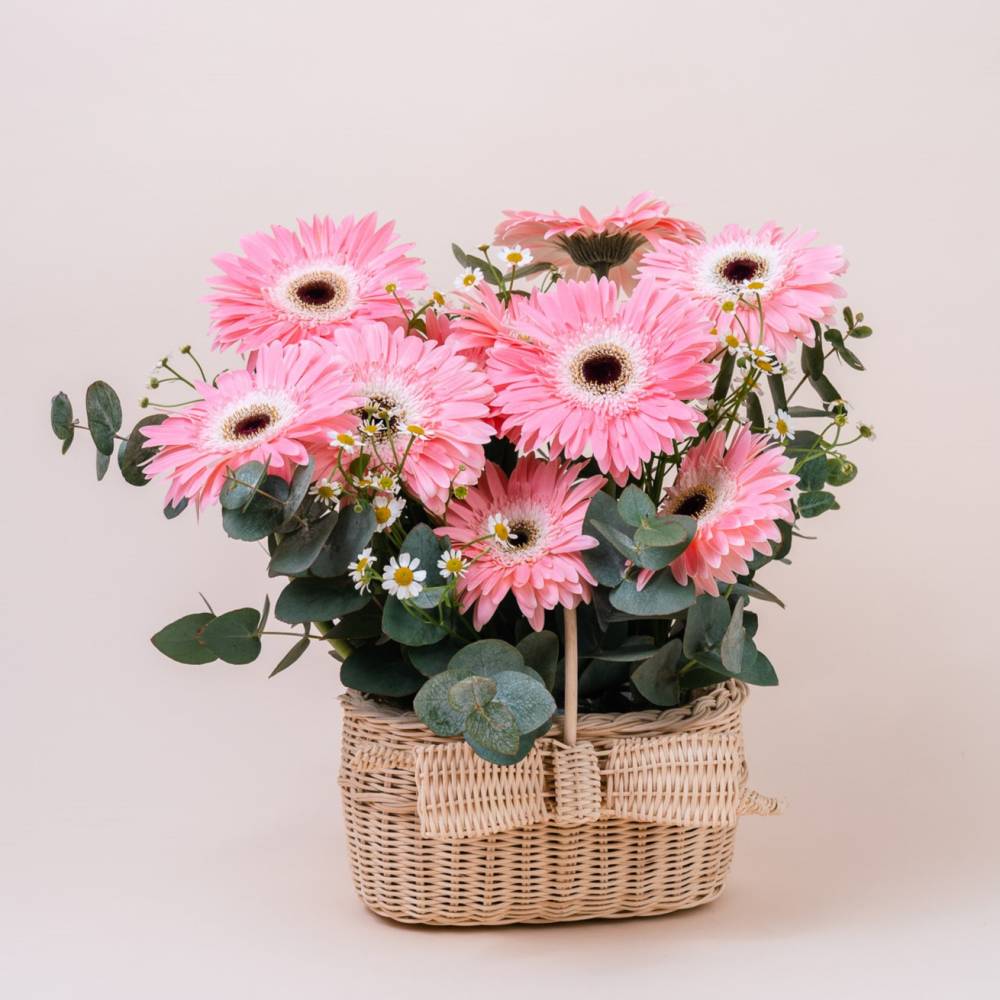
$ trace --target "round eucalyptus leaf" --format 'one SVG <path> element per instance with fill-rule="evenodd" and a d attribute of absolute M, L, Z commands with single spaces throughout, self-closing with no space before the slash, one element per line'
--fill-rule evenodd
<path fill-rule="evenodd" d="M 359 593 L 348 578 L 333 580 L 321 579 L 306 576 L 294 579 L 282 590 L 276 602 L 274 612 L 277 619 L 288 624 L 299 624 L 345 617 L 365 607 L 371 600 L 370 595 Z"/>
<path fill-rule="evenodd" d="M 678 668 L 682 655 L 681 640 L 673 639 L 637 666 L 631 673 L 631 681 L 642 696 L 653 705 L 660 707 L 669 707 L 678 704 L 680 699 L 680 685 Z"/>
<path fill-rule="evenodd" d="M 625 488 L 617 501 L 617 509 L 622 520 L 631 527 L 639 527 L 645 522 L 655 517 L 656 509 L 654 502 L 637 486 L 633 484 Z"/>
<path fill-rule="evenodd" d="M 550 631 L 544 630 L 539 632 L 531 632 L 517 644 L 517 649 L 527 666 L 537 672 L 548 690 L 552 690 L 555 684 L 559 655 L 559 640 L 557 635 Z"/>
<path fill-rule="evenodd" d="M 152 643 L 161 653 L 178 662 L 188 664 L 203 664 L 217 660 L 217 655 L 204 641 L 203 635 L 206 625 L 215 618 L 211 613 L 203 612 L 185 616 L 167 625 L 151 638 Z"/>
<path fill-rule="evenodd" d="M 514 714 L 509 707 L 496 701 L 492 701 L 473 711 L 466 720 L 463 732 L 465 738 L 475 752 L 489 760 L 488 754 L 515 755 L 520 747 L 520 732 Z"/>
<path fill-rule="evenodd" d="M 677 583 L 669 571 L 661 571 L 654 576 L 641 591 L 637 590 L 636 583 L 634 579 L 626 579 L 611 592 L 609 597 L 611 605 L 618 610 L 636 617 L 653 617 L 670 616 L 688 608 L 695 602 L 695 595 L 693 585 L 690 581 L 684 587 Z"/>
<path fill-rule="evenodd" d="M 473 711 L 483 707 L 492 701 L 497 692 L 497 683 L 492 679 L 473 675 L 459 680 L 449 688 L 448 701 L 455 710 L 467 716 Z"/>
<path fill-rule="evenodd" d="M 469 675 L 464 671 L 443 671 L 430 678 L 420 688 L 414 700 L 414 710 L 423 723 L 435 734 L 441 736 L 455 736 L 461 734 L 468 713 L 454 706 L 449 698 L 449 692 L 456 683 Z"/>
<path fill-rule="evenodd" d="M 155 456 L 158 450 L 156 446 L 149 446 L 145 437 L 142 433 L 142 428 L 158 425 L 167 419 L 167 415 L 162 413 L 147 416 L 139 420 L 126 440 L 119 445 L 117 458 L 120 471 L 124 480 L 131 485 L 139 487 L 146 485 L 149 481 L 142 469 L 143 465 Z"/>
<path fill-rule="evenodd" d="M 493 677 L 500 672 L 510 670 L 524 672 L 529 671 L 536 679 L 541 680 L 538 674 L 526 666 L 522 654 L 513 646 L 496 638 L 476 641 L 460 649 L 449 663 L 449 669 L 468 669 L 471 673 L 484 677 Z"/>
<path fill-rule="evenodd" d="M 71 401 L 65 392 L 60 392 L 51 398 L 50 415 L 50 421 L 52 430 L 56 437 L 64 442 L 63 450 L 64 454 L 74 437 L 73 413 Z"/>
<path fill-rule="evenodd" d="M 263 539 L 277 529 L 284 519 L 283 503 L 288 493 L 288 483 L 279 477 L 267 475 L 261 487 L 263 491 L 252 495 L 245 509 L 223 509 L 222 514 L 223 527 L 229 537 L 239 540 L 254 541 Z"/>
<path fill-rule="evenodd" d="M 349 565 L 369 543 L 375 531 L 375 515 L 370 506 L 358 511 L 351 506 L 340 511 L 338 521 L 326 543 L 309 569 L 315 576 L 328 577 L 337 577 L 346 573 Z"/>
<path fill-rule="evenodd" d="M 264 463 L 257 461 L 250 461 L 234 469 L 230 468 L 226 470 L 226 477 L 219 496 L 220 503 L 224 510 L 244 510 L 266 478 L 267 468 Z"/>
<path fill-rule="evenodd" d="M 447 630 L 440 626 L 422 620 L 395 597 L 389 596 L 386 600 L 383 613 L 382 628 L 386 635 L 405 646 L 425 646 L 437 643 L 447 635 Z"/>
<path fill-rule="evenodd" d="M 530 732 L 550 721 L 556 710 L 556 703 L 544 684 L 523 673 L 510 671 L 503 671 L 494 678 L 494 699 L 507 706 L 513 714 L 520 734 Z"/>
<path fill-rule="evenodd" d="M 117 394 L 111 386 L 102 381 L 96 381 L 87 388 L 85 403 L 88 423 L 91 435 L 98 450 L 106 455 L 111 455 L 114 449 L 115 435 L 122 426 L 122 408 Z"/>
<path fill-rule="evenodd" d="M 331 511 L 318 520 L 309 522 L 283 537 L 272 554 L 268 569 L 269 576 L 292 575 L 306 572 L 317 558 L 323 546 L 337 523 L 338 515 L 336 511 Z"/>
<path fill-rule="evenodd" d="M 204 641 L 219 658 L 231 664 L 243 664 L 251 662 L 257 658 L 261 649 L 261 642 L 257 633 L 260 617 L 259 612 L 253 608 L 242 608 L 221 615 L 206 624 L 203 634 Z"/>
<path fill-rule="evenodd" d="M 410 666 L 403 662 L 398 649 L 390 645 L 364 647 L 351 653 L 341 665 L 340 680 L 345 687 L 382 697 L 406 697 L 418 691 L 424 683 L 424 678 Z"/>

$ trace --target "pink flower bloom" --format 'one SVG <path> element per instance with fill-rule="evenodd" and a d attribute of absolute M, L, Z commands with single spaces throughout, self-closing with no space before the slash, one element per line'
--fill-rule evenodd
<path fill-rule="evenodd" d="M 629 292 L 634 285 L 636 262 L 653 239 L 673 240 L 680 243 L 699 242 L 704 238 L 701 228 L 693 223 L 669 216 L 669 204 L 646 192 L 636 196 L 620 209 L 601 219 L 582 206 L 577 217 L 527 211 L 504 211 L 506 219 L 496 227 L 496 241 L 502 243 L 517 242 L 532 250 L 536 259 L 557 265 L 566 277 L 582 280 L 589 278 L 595 265 L 621 288 Z"/>
<path fill-rule="evenodd" d="M 142 429 L 148 443 L 161 449 L 144 469 L 150 475 L 163 474 L 171 480 L 166 500 L 173 505 L 183 498 L 193 499 L 198 507 L 216 502 L 227 472 L 253 460 L 264 463 L 270 473 L 289 480 L 296 466 L 306 464 L 311 453 L 325 450 L 329 434 L 355 427 L 357 423 L 356 409 L 360 402 L 349 382 L 330 362 L 329 349 L 318 344 L 307 343 L 286 348 L 276 343 L 257 351 L 255 369 L 230 371 L 219 375 L 216 386 L 195 383 L 203 399 L 168 417 L 163 423 Z"/>
<path fill-rule="evenodd" d="M 399 316 L 400 307 L 385 286 L 395 283 L 399 297 L 408 304 L 405 293 L 424 286 L 425 278 L 417 259 L 404 256 L 411 245 L 393 245 L 393 223 L 378 228 L 374 213 L 356 221 L 350 215 L 338 223 L 327 217 L 298 221 L 298 234 L 282 226 L 272 226 L 272 233 L 257 232 L 240 241 L 245 257 L 225 253 L 213 259 L 223 273 L 210 279 L 216 291 L 210 296 L 216 348 L 252 351 L 275 341 L 288 344 L 310 339 L 330 339 L 340 330 L 362 322 Z"/>
<path fill-rule="evenodd" d="M 706 398 L 711 391 L 714 369 L 704 360 L 714 344 L 700 311 L 657 289 L 651 281 L 640 282 L 631 298 L 619 302 L 616 286 L 606 279 L 563 283 L 521 305 L 516 330 L 527 339 L 511 339 L 496 343 L 487 360 L 487 373 L 497 390 L 495 409 L 502 418 L 502 432 L 513 439 L 525 453 L 547 446 L 567 459 L 593 456 L 602 472 L 609 472 L 620 485 L 631 475 L 640 476 L 644 461 L 693 433 L 702 416 L 689 402 Z"/>
<path fill-rule="evenodd" d="M 455 297 L 459 304 L 453 311 L 455 316 L 451 324 L 451 336 L 459 350 L 471 357 L 484 361 L 487 352 L 496 342 L 518 337 L 517 324 L 522 297 L 513 297 L 508 306 L 504 304 L 489 285 L 483 282 L 470 291 L 458 293 Z"/>
<path fill-rule="evenodd" d="M 723 336 L 732 328 L 742 336 L 737 317 L 750 334 L 751 347 L 762 342 L 784 359 L 799 341 L 812 346 L 815 334 L 810 321 L 830 317 L 835 299 L 846 294 L 833 280 L 847 270 L 840 246 L 810 246 L 816 232 L 786 231 L 770 222 L 755 233 L 734 225 L 727 226 L 711 242 L 694 247 L 654 240 L 654 249 L 643 257 L 639 271 L 704 307 Z M 761 330 L 757 301 L 758 294 L 764 307 L 764 322 Z"/>
<path fill-rule="evenodd" d="M 465 501 L 450 504 L 442 527 L 435 529 L 438 535 L 449 537 L 471 563 L 457 584 L 463 612 L 475 604 L 474 625 L 478 629 L 491 619 L 503 598 L 511 591 L 524 615 L 536 631 L 543 629 L 545 611 L 560 605 L 571 608 L 590 598 L 590 586 L 596 583 L 581 559 L 580 552 L 598 545 L 597 540 L 581 532 L 589 501 L 605 482 L 600 476 L 577 480 L 579 468 L 529 457 L 521 458 L 508 480 L 498 465 L 487 463 L 484 478 L 470 491 Z"/>
<path fill-rule="evenodd" d="M 380 427 L 374 435 L 362 436 L 373 459 L 368 472 L 374 474 L 381 466 L 396 467 L 409 446 L 402 474 L 404 485 L 435 513 L 444 509 L 452 485 L 472 485 L 478 480 L 485 463 L 484 445 L 492 436 L 492 427 L 487 421 L 492 390 L 483 372 L 446 342 L 441 345 L 379 322 L 339 335 L 333 353 L 337 365 L 354 384 L 361 399 L 360 413 Z"/>
<path fill-rule="evenodd" d="M 768 434 L 755 435 L 745 427 L 739 428 L 727 450 L 724 432 L 719 431 L 689 451 L 682 461 L 676 481 L 668 490 L 660 509 L 662 513 L 687 515 L 697 518 L 697 531 L 691 544 L 669 567 L 677 581 L 682 585 L 692 578 L 696 592 L 719 596 L 718 583 L 729 584 L 748 571 L 747 561 L 757 552 L 771 552 L 770 542 L 780 539 L 776 520 L 792 521 L 791 488 L 798 478 L 787 473 L 787 456 L 781 447 L 771 447 Z M 641 569 L 636 585 L 641 589 L 653 575 L 651 571 Z"/>

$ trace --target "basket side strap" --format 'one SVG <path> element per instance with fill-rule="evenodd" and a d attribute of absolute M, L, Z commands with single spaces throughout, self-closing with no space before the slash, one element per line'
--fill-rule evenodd
<path fill-rule="evenodd" d="M 481 759 L 464 741 L 416 748 L 413 752 L 417 795 L 417 812 L 421 835 L 432 839 L 451 840 L 480 838 L 507 830 L 529 826 L 546 820 L 544 758 L 536 749 L 515 765 L 498 766 Z"/>
<path fill-rule="evenodd" d="M 637 821 L 671 824 L 692 828 L 734 826 L 742 804 L 746 799 L 742 742 L 736 733 L 693 732 L 619 741 L 612 749 L 608 760 L 606 780 L 606 808 L 612 815 Z"/>

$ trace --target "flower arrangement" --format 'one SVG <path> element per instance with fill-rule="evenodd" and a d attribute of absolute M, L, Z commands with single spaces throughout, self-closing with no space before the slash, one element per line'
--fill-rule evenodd
<path fill-rule="evenodd" d="M 863 371 L 853 344 L 873 333 L 861 313 L 835 309 L 846 264 L 839 247 L 817 245 L 812 232 L 728 226 L 712 238 L 644 193 L 610 215 L 506 212 L 491 244 L 453 251 L 462 269 L 453 292 L 427 291 L 421 264 L 376 217 L 312 220 L 243 239 L 241 254 L 219 255 L 210 298 L 215 349 L 243 355 L 211 375 L 189 346 L 159 361 L 140 406 L 151 411 L 125 436 L 120 398 L 103 380 L 87 388 L 84 426 L 64 392 L 52 398 L 51 425 L 65 452 L 83 426 L 94 439 L 99 480 L 115 454 L 126 483 L 166 482 L 166 517 L 218 507 L 227 536 L 268 545 L 268 576 L 289 578 L 274 605 L 188 614 L 151 637 L 157 649 L 180 663 L 247 663 L 259 657 L 264 635 L 295 638 L 270 675 L 287 670 L 313 642 L 329 644 L 345 685 L 371 698 L 411 707 L 436 735 L 463 736 L 477 754 L 498 765 L 519 761 L 547 729 L 564 696 L 567 642 L 578 643 L 580 707 L 617 712 L 682 705 L 693 692 L 733 678 L 765 686 L 778 682 L 772 664 L 759 647 L 753 601 L 782 602 L 757 579 L 770 562 L 786 562 L 801 521 L 838 508 L 835 492 L 857 475 L 845 449 L 873 431 L 852 423 L 848 405 L 829 377 L 833 363 Z"/>

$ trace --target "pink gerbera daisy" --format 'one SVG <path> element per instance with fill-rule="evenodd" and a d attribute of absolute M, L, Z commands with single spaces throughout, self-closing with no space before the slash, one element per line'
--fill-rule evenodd
<path fill-rule="evenodd" d="M 566 277 L 586 280 L 592 272 L 608 277 L 627 292 L 634 286 L 636 262 L 653 239 L 672 240 L 682 243 L 697 242 L 704 238 L 701 228 L 693 223 L 669 216 L 669 204 L 646 192 L 636 196 L 622 208 L 601 219 L 582 206 L 577 217 L 527 211 L 505 211 L 506 220 L 497 225 L 496 236 L 498 242 L 517 242 L 532 250 L 537 259 L 557 265 Z"/>
<path fill-rule="evenodd" d="M 455 295 L 458 302 L 450 328 L 450 335 L 459 350 L 473 358 L 484 360 L 486 353 L 497 341 L 518 337 L 517 322 L 522 297 L 513 297 L 506 305 L 484 281 L 471 290 Z"/>
<path fill-rule="evenodd" d="M 788 473 L 787 456 L 782 448 L 773 446 L 767 434 L 755 435 L 745 427 L 738 430 L 727 450 L 725 432 L 719 431 L 686 453 L 674 484 L 669 488 L 661 506 L 661 513 L 693 516 L 697 521 L 696 533 L 689 547 L 669 566 L 674 577 L 682 586 L 691 578 L 697 592 L 718 596 L 720 583 L 731 584 L 748 571 L 747 561 L 757 552 L 771 552 L 770 543 L 780 538 L 776 520 L 792 521 L 791 488 L 798 478 Z M 639 572 L 637 586 L 641 589 L 653 574 L 646 569 Z"/>
<path fill-rule="evenodd" d="M 727 226 L 710 242 L 697 246 L 680 246 L 663 241 L 654 241 L 654 249 L 643 257 L 639 270 L 701 305 L 709 313 L 723 337 L 733 326 L 742 339 L 744 328 L 752 346 L 762 343 L 785 358 L 799 340 L 811 346 L 815 339 L 811 321 L 824 319 L 832 313 L 834 300 L 846 293 L 834 280 L 847 269 L 840 246 L 811 246 L 816 232 L 786 231 L 770 222 L 755 233 L 734 225 Z M 758 295 L 765 315 L 761 330 Z"/>
<path fill-rule="evenodd" d="M 487 464 L 484 478 L 469 493 L 465 501 L 450 504 L 443 525 L 435 530 L 440 536 L 447 536 L 471 563 L 457 582 L 463 612 L 475 603 L 474 626 L 478 629 L 491 619 L 503 598 L 511 591 L 524 615 L 536 631 L 543 629 L 545 611 L 560 605 L 573 608 L 590 597 L 590 586 L 596 583 L 581 559 L 580 552 L 598 545 L 597 540 L 583 533 L 583 521 L 591 498 L 600 490 L 605 480 L 598 476 L 577 480 L 579 468 L 529 457 L 521 458 L 509 479 L 495 463 Z"/>
<path fill-rule="evenodd" d="M 223 273 L 210 279 L 216 291 L 210 295 L 216 348 L 251 351 L 275 341 L 287 344 L 309 339 L 330 339 L 341 329 L 366 321 L 388 318 L 400 314 L 400 305 L 386 286 L 395 286 L 396 294 L 408 305 L 405 293 L 424 286 L 425 278 L 418 260 L 404 255 L 411 245 L 393 244 L 394 228 L 391 222 L 379 228 L 374 213 L 356 221 L 350 215 L 338 223 L 327 217 L 298 221 L 298 233 L 281 226 L 273 226 L 271 234 L 258 232 L 240 241 L 245 257 L 226 253 L 213 259 Z"/>
<path fill-rule="evenodd" d="M 447 342 L 440 344 L 382 323 L 372 323 L 339 336 L 334 351 L 337 366 L 355 383 L 361 399 L 359 414 L 371 429 L 361 435 L 374 458 L 368 472 L 377 472 L 380 466 L 395 467 L 406 455 L 401 478 L 410 491 L 433 511 L 442 511 L 453 485 L 472 485 L 478 480 L 485 463 L 484 445 L 492 435 L 492 427 L 487 421 L 492 390 L 484 373 Z"/>
<path fill-rule="evenodd" d="M 587 282 L 563 282 L 521 306 L 516 329 L 526 338 L 498 342 L 489 355 L 486 371 L 497 390 L 495 408 L 502 418 L 501 430 L 527 453 L 548 446 L 568 459 L 593 456 L 602 472 L 609 472 L 620 485 L 631 475 L 641 476 L 643 462 L 693 433 L 702 416 L 690 403 L 710 395 L 714 370 L 705 360 L 713 344 L 708 325 L 699 311 L 647 281 L 640 282 L 631 298 L 620 302 L 614 283 L 594 278 Z"/>
<path fill-rule="evenodd" d="M 154 426 L 141 430 L 150 444 L 160 449 L 145 468 L 150 475 L 162 474 L 171 479 L 166 501 L 174 505 L 183 498 L 193 498 L 198 506 L 215 502 L 223 485 L 227 469 L 235 469 L 250 461 L 261 461 L 271 473 L 290 480 L 294 467 L 308 463 L 309 455 L 325 448 L 330 434 L 356 427 L 359 399 L 342 373 L 331 367 L 329 350 L 321 345 L 308 343 L 284 348 L 278 343 L 258 350 L 253 370 L 227 371 L 218 376 L 215 385 L 195 383 L 203 398 Z"/>

